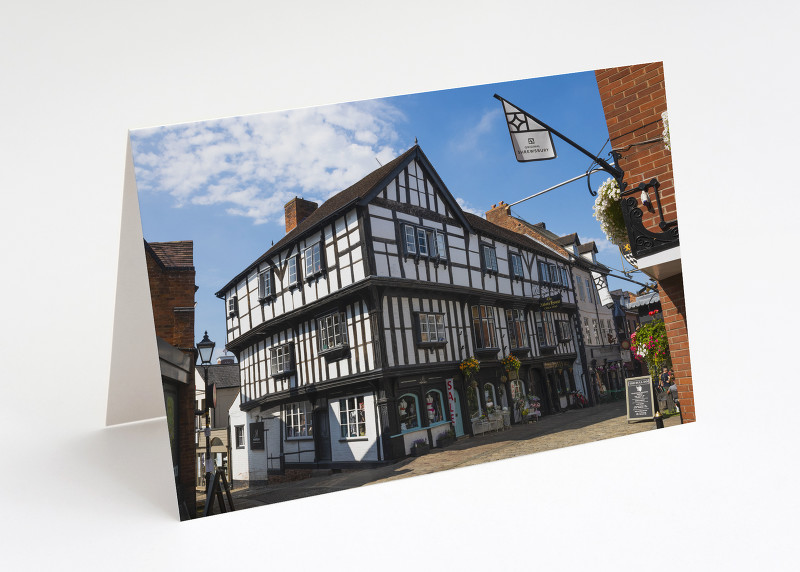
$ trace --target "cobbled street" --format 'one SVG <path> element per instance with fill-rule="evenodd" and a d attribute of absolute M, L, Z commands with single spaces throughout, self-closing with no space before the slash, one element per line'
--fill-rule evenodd
<path fill-rule="evenodd" d="M 584 409 L 546 416 L 536 423 L 516 425 L 506 430 L 470 438 L 466 437 L 443 449 L 434 449 L 427 455 L 406 459 L 389 466 L 372 469 L 361 469 L 314 477 L 298 481 L 234 490 L 233 494 L 235 509 L 239 510 L 414 476 L 586 443 L 648 431 L 655 430 L 654 421 L 627 423 L 625 401 L 619 401 Z M 675 415 L 664 420 L 665 429 L 680 424 L 680 417 Z M 203 502 L 203 495 L 198 495 L 198 501 Z"/>

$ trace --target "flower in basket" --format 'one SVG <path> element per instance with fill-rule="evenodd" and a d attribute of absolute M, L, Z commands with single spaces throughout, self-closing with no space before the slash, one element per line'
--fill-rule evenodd
<path fill-rule="evenodd" d="M 620 188 L 618 183 L 614 178 L 609 178 L 602 184 L 598 190 L 594 208 L 594 216 L 600 223 L 601 229 L 606 235 L 609 241 L 618 246 L 623 247 L 628 244 L 629 240 L 622 213 L 622 209 L 619 202 L 620 198 Z"/>
<path fill-rule="evenodd" d="M 522 410 L 522 414 L 523 416 L 527 416 L 529 413 L 529 409 L 526 408 Z"/>
<path fill-rule="evenodd" d="M 417 439 L 412 443 L 412 447 L 416 447 L 420 448 L 426 446 L 428 442 L 424 439 Z"/>
<path fill-rule="evenodd" d="M 469 356 L 471 357 L 467 358 L 460 363 L 459 368 L 462 374 L 466 379 L 472 376 L 480 370 L 480 365 L 478 361 L 474 356 Z"/>
<path fill-rule="evenodd" d="M 507 372 L 516 372 L 520 370 L 521 364 L 520 360 L 513 355 L 514 354 L 510 354 L 501 359 L 501 364 Z"/>

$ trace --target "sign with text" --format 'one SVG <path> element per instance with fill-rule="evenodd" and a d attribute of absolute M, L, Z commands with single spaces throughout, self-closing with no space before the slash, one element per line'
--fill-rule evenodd
<path fill-rule="evenodd" d="M 650 420 L 654 418 L 655 412 L 652 385 L 650 376 L 640 376 L 625 379 L 627 414 L 627 422 L 643 420 Z"/>
<path fill-rule="evenodd" d="M 453 378 L 446 378 L 446 388 L 448 401 L 449 405 L 450 415 L 451 422 L 455 425 L 456 415 L 456 405 L 454 391 L 454 383 Z"/>
<path fill-rule="evenodd" d="M 529 114 L 497 96 L 501 100 L 516 158 L 520 162 L 524 162 L 551 159 L 557 157 L 550 131 L 535 118 Z"/>
<path fill-rule="evenodd" d="M 560 308 L 562 304 L 562 298 L 561 294 L 545 297 L 540 299 L 539 306 L 541 311 L 552 311 L 556 310 Z"/>
<path fill-rule="evenodd" d="M 264 427 L 263 422 L 254 422 L 249 424 L 250 434 L 250 450 L 264 450 Z"/>

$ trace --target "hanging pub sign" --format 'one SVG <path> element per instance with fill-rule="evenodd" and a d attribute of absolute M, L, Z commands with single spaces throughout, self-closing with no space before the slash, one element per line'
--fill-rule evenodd
<path fill-rule="evenodd" d="M 502 103 L 513 147 L 517 161 L 524 162 L 543 160 L 556 158 L 556 153 L 551 133 L 548 129 L 532 116 L 518 108 L 496 95 Z"/>
<path fill-rule="evenodd" d="M 264 450 L 264 427 L 263 422 L 254 422 L 249 424 L 250 436 L 250 450 Z"/>
<path fill-rule="evenodd" d="M 625 379 L 626 398 L 627 410 L 627 419 L 628 423 L 633 421 L 648 420 L 652 420 L 655 414 L 652 384 L 650 376 L 640 376 Z"/>
<path fill-rule="evenodd" d="M 545 297 L 540 299 L 539 303 L 539 307 L 541 311 L 552 311 L 556 310 L 560 308 L 562 304 L 562 298 L 561 294 Z"/>

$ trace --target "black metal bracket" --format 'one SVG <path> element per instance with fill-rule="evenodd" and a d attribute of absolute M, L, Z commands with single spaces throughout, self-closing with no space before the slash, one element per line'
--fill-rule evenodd
<path fill-rule="evenodd" d="M 654 177 L 647 183 L 641 183 L 636 187 L 628 191 L 621 190 L 620 204 L 628 235 L 633 257 L 638 259 L 679 245 L 679 237 L 677 225 L 677 220 L 668 221 L 664 219 L 660 196 L 658 190 L 660 185 Z M 660 218 L 659 226 L 662 231 L 661 233 L 655 233 L 646 229 L 642 222 L 643 213 L 640 208 L 635 193 L 647 192 L 651 188 L 655 195 Z"/>

